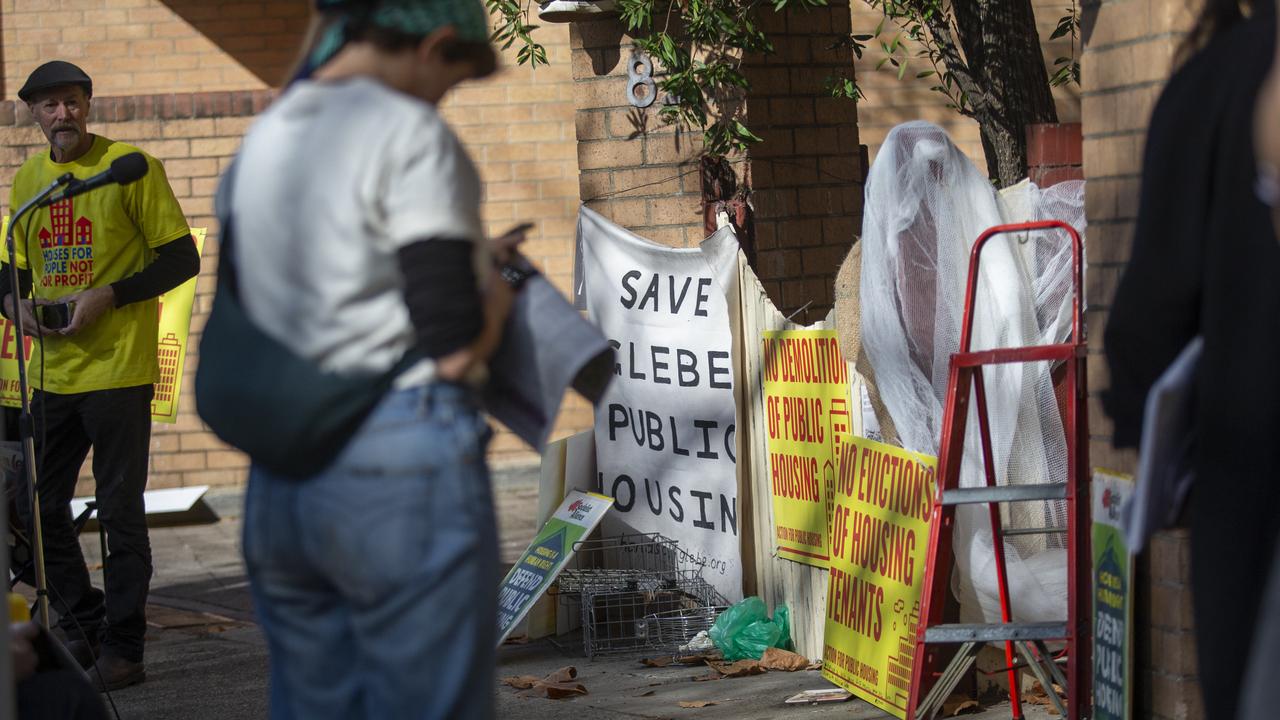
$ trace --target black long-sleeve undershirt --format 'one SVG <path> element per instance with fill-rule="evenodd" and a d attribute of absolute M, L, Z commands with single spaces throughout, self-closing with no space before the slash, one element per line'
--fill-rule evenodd
<path fill-rule="evenodd" d="M 198 274 L 200 267 L 200 259 L 193 237 L 188 235 L 157 247 L 155 260 L 140 271 L 111 284 L 115 297 L 115 304 L 117 308 L 162 295 Z"/>
<path fill-rule="evenodd" d="M 448 238 L 434 238 L 411 243 L 398 250 L 398 259 L 404 282 L 404 295 L 418 346 L 427 357 L 438 358 L 465 347 L 475 340 L 483 330 L 484 318 L 483 304 L 473 261 L 474 244 L 470 241 Z"/>

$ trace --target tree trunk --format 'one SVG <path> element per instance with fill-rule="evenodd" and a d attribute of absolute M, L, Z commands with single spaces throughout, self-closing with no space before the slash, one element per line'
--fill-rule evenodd
<path fill-rule="evenodd" d="M 951 4 L 955 15 L 957 36 L 973 78 L 986 97 L 969 98 L 972 110 L 979 122 L 989 173 L 1001 188 L 1017 183 L 1026 176 L 1026 126 L 1037 123 L 1056 123 L 1058 119 L 1030 0 L 967 0 Z"/>

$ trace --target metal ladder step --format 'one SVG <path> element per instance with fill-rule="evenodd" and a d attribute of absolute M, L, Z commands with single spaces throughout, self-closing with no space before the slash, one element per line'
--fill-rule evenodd
<path fill-rule="evenodd" d="M 1068 637 L 1066 622 L 1040 622 L 1034 623 L 984 624 L 945 624 L 926 628 L 925 643 L 940 644 L 974 642 L 1033 641 L 1062 640 Z"/>
<path fill-rule="evenodd" d="M 1001 534 L 1005 536 L 1035 535 L 1060 533 L 1064 534 L 1068 532 L 1068 528 L 1064 527 L 1033 527 L 1031 528 L 1022 528 L 1002 529 Z"/>
<path fill-rule="evenodd" d="M 1067 487 L 1066 483 L 1020 485 L 987 487 L 962 488 L 943 491 L 942 505 L 950 505 L 977 504 L 999 502 L 1018 502 L 1044 500 L 1066 500 Z"/>

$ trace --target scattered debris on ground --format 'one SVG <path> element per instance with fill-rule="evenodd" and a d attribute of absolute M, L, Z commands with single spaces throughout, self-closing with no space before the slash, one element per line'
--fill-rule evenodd
<path fill-rule="evenodd" d="M 502 679 L 503 683 L 517 689 L 520 696 L 525 697 L 543 697 L 555 700 L 589 694 L 586 688 L 581 682 L 576 682 L 577 672 L 576 668 L 572 666 L 566 666 L 555 671 L 542 678 L 530 675 L 513 676 Z"/>
<path fill-rule="evenodd" d="M 844 702 L 850 700 L 853 696 L 849 691 L 842 688 L 827 688 L 806 690 L 788 698 L 784 702 L 788 704 L 812 704 L 830 702 Z"/>
<path fill-rule="evenodd" d="M 178 630 L 199 635 L 222 633 L 234 628 L 244 627 L 249 624 L 223 616 L 209 613 L 191 611 L 150 604 L 147 607 L 147 626 L 163 631 L 168 630 Z"/>
<path fill-rule="evenodd" d="M 954 717 L 959 715 L 980 712 L 982 708 L 981 704 L 975 699 L 970 698 L 963 695 L 956 694 L 947 699 L 943 704 L 942 713 L 943 717 Z"/>
<path fill-rule="evenodd" d="M 811 664 L 808 658 L 794 652 L 774 647 L 770 647 L 763 652 L 760 662 L 765 669 L 791 672 L 808 669 Z"/>

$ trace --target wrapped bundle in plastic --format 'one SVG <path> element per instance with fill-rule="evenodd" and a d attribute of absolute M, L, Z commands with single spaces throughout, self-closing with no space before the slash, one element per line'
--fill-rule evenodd
<path fill-rule="evenodd" d="M 970 252 L 977 237 L 990 226 L 1053 217 L 1084 231 L 1083 182 L 1063 183 L 1043 191 L 1027 181 L 1000 194 L 937 125 L 913 121 L 892 129 L 871 168 L 867 181 L 862 238 L 861 299 L 861 339 L 874 371 L 878 390 L 905 448 L 937 455 L 952 352 L 958 352 Z M 1071 330 L 1071 246 L 1063 232 L 995 236 L 984 248 L 975 307 L 972 350 L 1063 342 Z M 999 484 L 1031 484 L 1066 481 L 1067 459 L 1062 420 L 1053 391 L 1052 368 L 1046 363 L 989 366 L 984 369 L 993 454 Z M 1015 619 L 1023 622 L 1065 618 L 1066 578 L 1062 536 L 1031 535 L 1005 541 Z M 957 572 L 953 580 L 964 620 L 999 621 L 999 606 L 989 521 L 985 506 L 959 506 L 955 537 Z M 1005 527 L 1061 527 L 1066 521 L 1062 502 L 1011 504 L 1004 509 Z M 975 409 L 968 419 L 961 484 L 967 488 L 986 484 Z"/>

